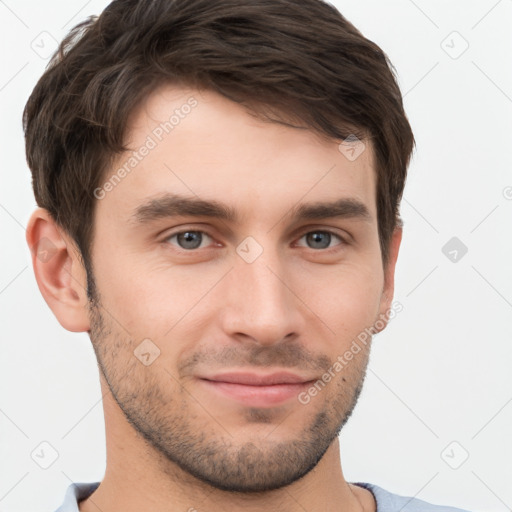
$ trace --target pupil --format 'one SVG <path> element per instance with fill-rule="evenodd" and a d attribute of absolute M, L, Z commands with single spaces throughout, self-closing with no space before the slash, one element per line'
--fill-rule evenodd
<path fill-rule="evenodd" d="M 313 248 L 325 248 L 329 246 L 330 240 L 330 233 L 324 232 L 315 232 L 308 235 L 309 239 L 308 241 L 312 242 L 313 246 Z M 316 244 L 320 243 L 320 247 Z M 325 243 L 322 243 L 322 238 Z"/>
<path fill-rule="evenodd" d="M 188 249 L 194 249 L 200 246 L 201 242 L 201 236 L 199 232 L 192 231 L 190 232 L 185 232 L 178 235 L 178 238 L 183 248 Z M 327 248 L 330 243 L 330 233 L 324 232 L 315 232 L 307 235 L 308 239 L 308 243 L 311 243 L 313 248 L 319 249 L 320 248 Z"/>
<path fill-rule="evenodd" d="M 199 233 L 193 231 L 191 232 L 185 232 L 178 235 L 178 239 L 183 248 L 188 249 L 193 249 L 199 247 L 201 243 L 201 237 Z M 183 247 L 183 243 L 185 244 Z"/>

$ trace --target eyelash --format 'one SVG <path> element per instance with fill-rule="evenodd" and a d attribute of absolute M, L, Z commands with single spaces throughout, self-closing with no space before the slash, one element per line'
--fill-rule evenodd
<path fill-rule="evenodd" d="M 318 252 L 329 252 L 335 250 L 341 246 L 349 245 L 346 239 L 336 232 L 328 229 L 313 229 L 305 232 L 299 237 L 298 241 L 310 233 L 327 233 L 336 238 L 340 241 L 340 243 L 324 249 L 318 249 L 308 248 L 313 251 Z M 191 228 L 189 229 L 184 229 L 170 234 L 161 241 L 164 243 L 168 243 L 170 239 L 175 237 L 181 234 L 189 232 L 200 233 L 214 240 L 214 237 L 204 230 Z M 184 253 L 190 253 L 197 252 L 202 248 L 188 249 L 184 249 L 178 246 L 175 246 L 178 251 Z"/>

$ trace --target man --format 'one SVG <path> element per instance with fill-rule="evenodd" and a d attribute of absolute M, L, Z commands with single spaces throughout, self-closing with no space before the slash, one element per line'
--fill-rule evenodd
<path fill-rule="evenodd" d="M 106 422 L 107 468 L 102 482 L 71 484 L 60 511 L 152 512 L 251 510 L 310 511 L 456 511 L 388 492 L 375 484 L 345 481 L 341 467 L 338 435 L 353 411 L 364 382 L 372 335 L 385 328 L 393 307 L 394 271 L 402 235 L 399 207 L 414 139 L 403 108 L 400 92 L 385 54 L 329 5 L 318 0 L 243 1 L 239 0 L 116 1 L 97 19 L 88 19 L 69 34 L 31 95 L 24 113 L 27 153 L 38 207 L 26 228 L 38 287 L 62 326 L 72 332 L 89 332 L 98 362 Z"/>

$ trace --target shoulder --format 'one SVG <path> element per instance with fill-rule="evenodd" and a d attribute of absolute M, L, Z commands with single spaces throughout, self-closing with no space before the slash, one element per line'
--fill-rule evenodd
<path fill-rule="evenodd" d="M 66 491 L 64 499 L 60 507 L 54 512 L 79 512 L 78 503 L 91 495 L 97 488 L 100 484 L 100 482 L 94 482 L 92 483 L 73 483 L 69 485 Z"/>
<path fill-rule="evenodd" d="M 412 497 L 404 496 L 392 493 L 374 484 L 362 482 L 349 482 L 355 485 L 357 485 L 371 491 L 374 496 L 377 506 L 377 512 L 465 512 L 470 512 L 465 510 L 448 506 L 437 505 Z"/>

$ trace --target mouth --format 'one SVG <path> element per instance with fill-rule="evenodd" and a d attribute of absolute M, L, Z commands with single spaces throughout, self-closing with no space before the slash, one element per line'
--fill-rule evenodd
<path fill-rule="evenodd" d="M 312 384 L 316 380 L 314 379 L 287 372 L 280 372 L 269 374 L 258 374 L 246 372 L 232 372 L 199 378 L 199 380 L 209 391 L 229 400 L 234 400 L 246 406 L 259 407 L 271 407 L 283 403 L 297 397 L 299 393 Z"/>

